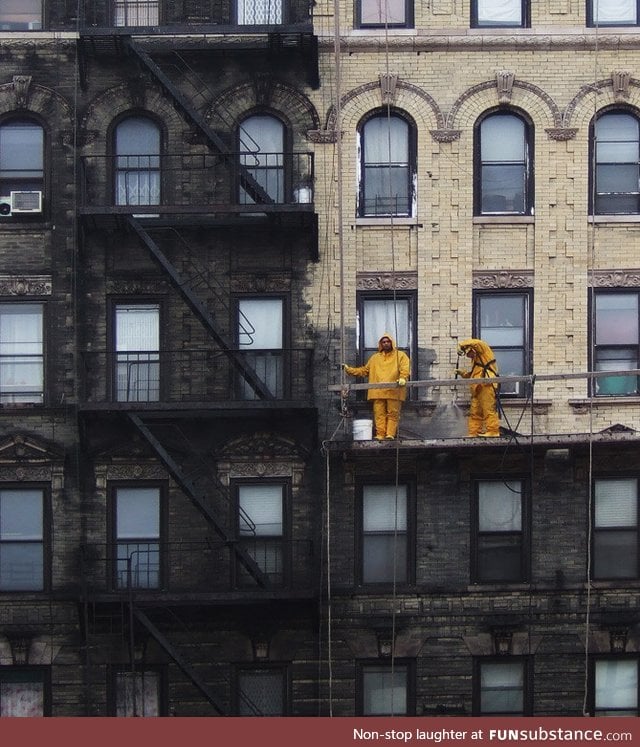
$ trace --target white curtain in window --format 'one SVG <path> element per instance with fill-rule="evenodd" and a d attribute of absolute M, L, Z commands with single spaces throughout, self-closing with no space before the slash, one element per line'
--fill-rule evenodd
<path fill-rule="evenodd" d="M 383 333 L 388 333 L 395 337 L 396 347 L 406 349 L 410 347 L 410 331 L 409 304 L 408 300 L 396 300 L 390 299 L 372 300 L 366 299 L 363 304 L 364 318 L 364 349 L 377 349 L 378 342 Z"/>
<path fill-rule="evenodd" d="M 406 485 L 389 485 L 370 485 L 363 488 L 363 528 L 365 533 L 385 531 L 407 531 L 407 513 L 406 509 L 407 499 L 407 490 Z"/>
<path fill-rule="evenodd" d="M 115 141 L 116 157 L 116 205 L 156 205 L 160 203 L 160 129 L 153 121 L 144 117 L 131 117 L 122 121 L 117 127 Z"/>
<path fill-rule="evenodd" d="M 283 487 L 279 485 L 261 485 L 253 484 L 239 486 L 239 507 L 240 511 L 239 524 L 241 535 L 272 536 L 281 536 L 283 532 Z"/>
<path fill-rule="evenodd" d="M 238 0 L 238 24 L 243 25 L 252 25 L 281 24 L 283 20 L 282 11 L 282 0 Z"/>
<path fill-rule="evenodd" d="M 593 4 L 593 18 L 595 23 L 608 24 L 612 24 L 616 23 L 623 24 L 635 24 L 637 19 L 636 4 L 636 0 L 592 0 Z"/>
<path fill-rule="evenodd" d="M 42 400 L 43 380 L 43 310 L 41 304 L 0 304 L 0 395 L 3 401 L 33 402 Z"/>
<path fill-rule="evenodd" d="M 595 484 L 595 524 L 597 528 L 614 527 L 628 527 L 637 525 L 638 482 L 635 478 L 627 479 L 605 479 L 597 480 Z"/>
<path fill-rule="evenodd" d="M 520 531 L 522 526 L 521 504 L 522 505 L 520 482 L 514 481 L 500 482 L 496 481 L 481 481 L 478 486 L 479 514 L 479 531 Z"/>
<path fill-rule="evenodd" d="M 406 23 L 405 6 L 406 0 L 360 0 L 361 4 L 361 23 L 364 25 L 399 25 Z"/>
<path fill-rule="evenodd" d="M 595 301 L 596 305 L 596 321 L 595 339 L 596 345 L 637 345 L 639 333 L 638 320 L 638 295 L 634 293 L 602 293 L 596 295 Z"/>
<path fill-rule="evenodd" d="M 0 30 L 37 30 L 42 28 L 42 0 L 3 0 L 0 4 Z"/>
<path fill-rule="evenodd" d="M 272 298 L 253 298 L 251 299 L 241 299 L 238 306 L 239 310 L 239 343 L 242 348 L 251 349 L 281 349 L 283 344 L 283 319 L 284 311 L 282 299 Z"/>
<path fill-rule="evenodd" d="M 481 24 L 485 23 L 495 25 L 520 25 L 522 21 L 521 10 L 521 0 L 477 0 L 478 22 Z"/>
<path fill-rule="evenodd" d="M 636 710 L 638 706 L 638 664 L 636 660 L 603 660 L 596 662 L 595 683 L 595 700 L 597 709 L 623 709 Z"/>

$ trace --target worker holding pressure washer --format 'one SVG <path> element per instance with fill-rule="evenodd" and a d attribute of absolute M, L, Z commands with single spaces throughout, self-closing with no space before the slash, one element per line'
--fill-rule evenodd
<path fill-rule="evenodd" d="M 471 398 L 468 425 L 468 436 L 473 437 L 497 437 L 501 435 L 497 401 L 499 383 L 478 383 L 470 386 Z M 479 379 L 494 378 L 498 377 L 498 368 L 495 356 L 490 346 L 481 339 L 469 338 L 460 342 L 458 346 L 458 357 L 465 356 L 473 362 L 470 370 L 455 369 L 455 375 L 465 378 Z"/>
<path fill-rule="evenodd" d="M 375 436 L 376 440 L 395 439 L 397 433 L 402 402 L 406 399 L 406 386 L 410 371 L 410 360 L 408 355 L 403 351 L 396 348 L 393 338 L 386 332 L 378 341 L 378 352 L 374 353 L 363 366 L 351 366 L 343 364 L 344 371 L 349 375 L 359 377 L 368 377 L 368 383 L 396 383 L 390 388 L 370 388 L 367 393 L 367 398 L 373 402 L 373 416 L 375 427 Z"/>

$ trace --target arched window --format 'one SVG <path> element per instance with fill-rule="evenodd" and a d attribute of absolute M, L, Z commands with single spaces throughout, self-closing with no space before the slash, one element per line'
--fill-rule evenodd
<path fill-rule="evenodd" d="M 402 115 L 383 112 L 368 118 L 360 127 L 360 176 L 358 213 L 360 217 L 387 216 L 411 216 L 412 209 L 415 171 L 415 139 L 414 128 Z"/>
<path fill-rule="evenodd" d="M 115 204 L 120 205 L 160 205 L 160 129 L 151 119 L 141 116 L 132 116 L 121 121 L 117 126 L 115 132 Z"/>
<path fill-rule="evenodd" d="M 508 112 L 499 112 L 487 116 L 480 121 L 476 128 L 475 154 L 476 214 L 485 215 L 497 214 L 528 215 L 533 213 L 533 166 L 532 162 L 533 144 L 532 128 L 521 116 Z"/>
<path fill-rule="evenodd" d="M 257 114 L 247 118 L 241 123 L 239 131 L 240 168 L 240 184 L 239 195 L 241 204 L 251 204 L 262 201 L 259 191 L 263 190 L 274 203 L 284 203 L 286 195 L 285 172 L 285 127 L 281 120 L 269 114 Z"/>
<path fill-rule="evenodd" d="M 8 120 L 0 126 L 0 195 L 4 198 L 9 198 L 12 192 L 37 192 L 42 193 L 44 189 L 44 131 L 41 125 L 35 121 L 25 118 Z"/>
<path fill-rule="evenodd" d="M 592 156 L 589 163 L 594 163 L 594 171 L 591 175 L 592 193 L 592 209 L 595 214 L 639 214 L 640 176 L 639 168 L 640 158 L 640 130 L 638 118 L 629 112 L 619 111 L 608 111 L 597 118 L 592 128 Z"/>

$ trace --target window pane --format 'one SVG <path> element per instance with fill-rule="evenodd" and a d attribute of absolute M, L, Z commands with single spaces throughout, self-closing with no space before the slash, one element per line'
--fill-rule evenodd
<path fill-rule="evenodd" d="M 157 26 L 159 21 L 159 0 L 116 0 L 114 10 L 114 26 Z"/>
<path fill-rule="evenodd" d="M 516 481 L 509 481 L 505 483 L 496 481 L 482 481 L 478 483 L 479 519 L 479 528 L 480 532 L 489 531 L 519 531 L 522 527 L 522 496 L 520 483 Z"/>
<path fill-rule="evenodd" d="M 1 490 L 0 495 L 0 590 L 42 590 L 44 582 L 43 533 L 43 493 L 39 490 Z"/>
<path fill-rule="evenodd" d="M 409 154 L 409 123 L 397 116 L 378 116 L 370 119 L 365 123 L 362 129 L 363 148 L 362 175 L 364 182 L 363 196 L 364 202 L 362 209 L 364 215 L 387 215 L 391 214 L 406 215 L 410 213 Z"/>
<path fill-rule="evenodd" d="M 283 532 L 283 487 L 279 485 L 241 485 L 238 492 L 239 504 L 239 530 L 241 535 L 274 536 L 281 536 Z"/>
<path fill-rule="evenodd" d="M 638 706 L 638 662 L 634 660 L 602 660 L 595 663 L 595 704 L 596 710 L 609 709 L 621 709 L 636 711 Z"/>
<path fill-rule="evenodd" d="M 363 323 L 364 333 L 364 350 L 376 351 L 380 337 L 385 333 L 393 334 L 397 348 L 408 350 L 411 344 L 410 304 L 407 299 L 365 299 L 362 306 L 364 317 Z"/>
<path fill-rule="evenodd" d="M 638 542 L 637 531 L 606 531 L 601 530 L 594 533 L 594 553 L 593 568 L 594 578 L 636 578 L 638 574 Z"/>
<path fill-rule="evenodd" d="M 398 487 L 386 485 L 374 486 L 364 486 L 363 493 L 363 527 L 365 532 L 392 530 L 404 531 L 407 527 L 406 505 L 407 495 L 406 486 L 400 485 Z"/>
<path fill-rule="evenodd" d="M 481 666 L 481 714 L 499 713 L 506 714 L 522 714 L 524 707 L 524 668 L 522 662 L 484 662 Z"/>
<path fill-rule="evenodd" d="M 257 115 L 246 119 L 242 122 L 239 135 L 240 143 L 240 148 L 243 153 L 240 157 L 240 163 L 265 191 L 272 200 L 279 203 L 284 202 L 285 190 L 285 175 L 284 168 L 285 132 L 283 123 L 277 118 L 267 115 Z M 255 200 L 242 188 L 241 193 L 241 203 L 246 204 L 253 204 Z"/>
<path fill-rule="evenodd" d="M 600 293 L 595 296 L 596 310 L 596 328 L 595 333 L 596 345 L 621 345 L 628 344 L 638 345 L 638 295 L 634 293 Z"/>
<path fill-rule="evenodd" d="M 39 403 L 43 401 L 44 374 L 43 355 L 43 309 L 41 304 L 17 304 L 0 304 L 0 401 L 16 403 Z"/>
<path fill-rule="evenodd" d="M 631 24 L 635 25 L 637 22 L 637 9 L 636 0 L 591 0 L 592 4 L 592 15 L 594 23 L 601 24 Z"/>
<path fill-rule="evenodd" d="M 34 122 L 26 121 L 14 121 L 0 127 L 0 179 L 33 178 L 42 178 L 43 173 L 44 135 L 42 127 Z"/>
<path fill-rule="evenodd" d="M 282 23 L 282 0 L 238 0 L 238 23 L 241 25 L 253 25 L 276 24 Z"/>
<path fill-rule="evenodd" d="M 116 205 L 154 205 L 160 203 L 160 129 L 152 120 L 142 117 L 130 117 L 119 124 L 116 130 L 115 148 L 117 156 L 116 163 Z"/>
<path fill-rule="evenodd" d="M 525 159 L 525 124 L 520 118 L 510 115 L 496 115 L 485 118 L 481 126 L 481 161 L 498 162 L 521 161 Z"/>
<path fill-rule="evenodd" d="M 265 670 L 243 671 L 239 673 L 238 680 L 238 716 L 284 716 L 284 710 L 283 692 L 284 692 L 283 674 L 281 670 Z"/>
<path fill-rule="evenodd" d="M 406 666 L 396 665 L 392 671 L 391 666 L 369 666 L 364 668 L 362 676 L 363 690 L 363 715 L 407 715 L 407 681 L 408 671 Z"/>
<path fill-rule="evenodd" d="M 521 4 L 520 0 L 476 0 L 477 4 L 478 25 L 512 26 L 522 26 L 522 21 Z"/>
<path fill-rule="evenodd" d="M 41 8 L 42 4 L 42 0 L 3 0 L 0 4 L 0 31 L 29 30 L 38 30 L 42 28 L 42 12 Z"/>
<path fill-rule="evenodd" d="M 607 479 L 605 480 L 597 480 L 595 484 L 595 524 L 597 528 L 610 527 L 628 527 L 637 525 L 637 479 Z"/>
<path fill-rule="evenodd" d="M 160 715 L 160 675 L 156 672 L 119 672 L 116 677 L 116 717 L 154 717 Z"/>
<path fill-rule="evenodd" d="M 160 492 L 158 488 L 118 488 L 117 493 L 116 522 L 117 539 L 138 538 L 158 538 L 160 531 Z"/>
<path fill-rule="evenodd" d="M 365 536 L 363 542 L 363 583 L 389 583 L 394 582 L 403 583 L 407 581 L 407 541 L 406 534 L 400 532 L 396 534 L 370 534 Z"/>
<path fill-rule="evenodd" d="M 360 0 L 361 6 L 361 23 L 364 25 L 404 25 L 406 21 L 405 4 L 406 0 Z"/>
<path fill-rule="evenodd" d="M 523 576 L 522 567 L 522 538 L 520 534 L 516 535 L 504 534 L 502 535 L 486 535 L 479 538 L 478 543 L 478 580 L 485 582 L 504 582 L 521 580 Z"/>
<path fill-rule="evenodd" d="M 242 348 L 269 349 L 281 349 L 283 345 L 283 331 L 284 303 L 282 299 L 276 298 L 253 298 L 251 299 L 241 299 L 238 304 L 238 311 L 239 315 L 238 328 L 239 343 Z"/>
<path fill-rule="evenodd" d="M 6 672 L 0 680 L 0 717 L 44 717 L 44 682 L 41 674 L 24 672 L 12 673 Z"/>

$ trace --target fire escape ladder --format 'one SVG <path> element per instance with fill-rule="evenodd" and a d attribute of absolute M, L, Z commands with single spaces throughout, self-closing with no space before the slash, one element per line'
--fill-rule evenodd
<path fill-rule="evenodd" d="M 173 478 L 204 516 L 215 532 L 231 550 L 238 561 L 262 589 L 270 587 L 269 579 L 246 550 L 243 545 L 237 542 L 235 536 L 229 533 L 218 523 L 216 511 L 206 498 L 212 491 L 197 486 L 174 457 L 169 452 L 147 425 L 142 420 L 139 415 L 128 413 L 129 418 L 157 454 Z"/>
<path fill-rule="evenodd" d="M 142 610 L 133 605 L 133 616 L 139 621 L 180 668 L 183 672 L 201 692 L 219 715 L 223 716 L 228 715 L 218 700 L 210 687 L 198 674 L 194 668 L 171 643 Z"/>
<path fill-rule="evenodd" d="M 222 155 L 234 161 L 234 165 L 238 172 L 240 184 L 251 199 L 258 204 L 274 204 L 273 200 L 252 175 L 248 169 L 240 164 L 237 154 L 231 153 L 227 145 L 209 125 L 201 114 L 194 108 L 190 99 L 182 93 L 169 77 L 147 52 L 142 49 L 133 39 L 127 38 L 128 47 L 145 69 L 149 71 L 160 84 L 165 93 L 173 98 L 176 108 L 185 119 L 194 127 L 204 134 L 212 148 Z"/>
<path fill-rule="evenodd" d="M 156 242 L 136 219 L 129 215 L 126 220 L 149 251 L 152 257 L 168 275 L 172 283 L 181 294 L 188 305 L 196 315 L 210 335 L 220 347 L 235 368 L 260 399 L 271 400 L 275 398 L 273 394 L 248 364 L 244 356 L 230 346 L 218 330 L 211 315 L 205 305 L 187 281 L 183 279 L 177 269 L 169 259 L 162 251 Z"/>

